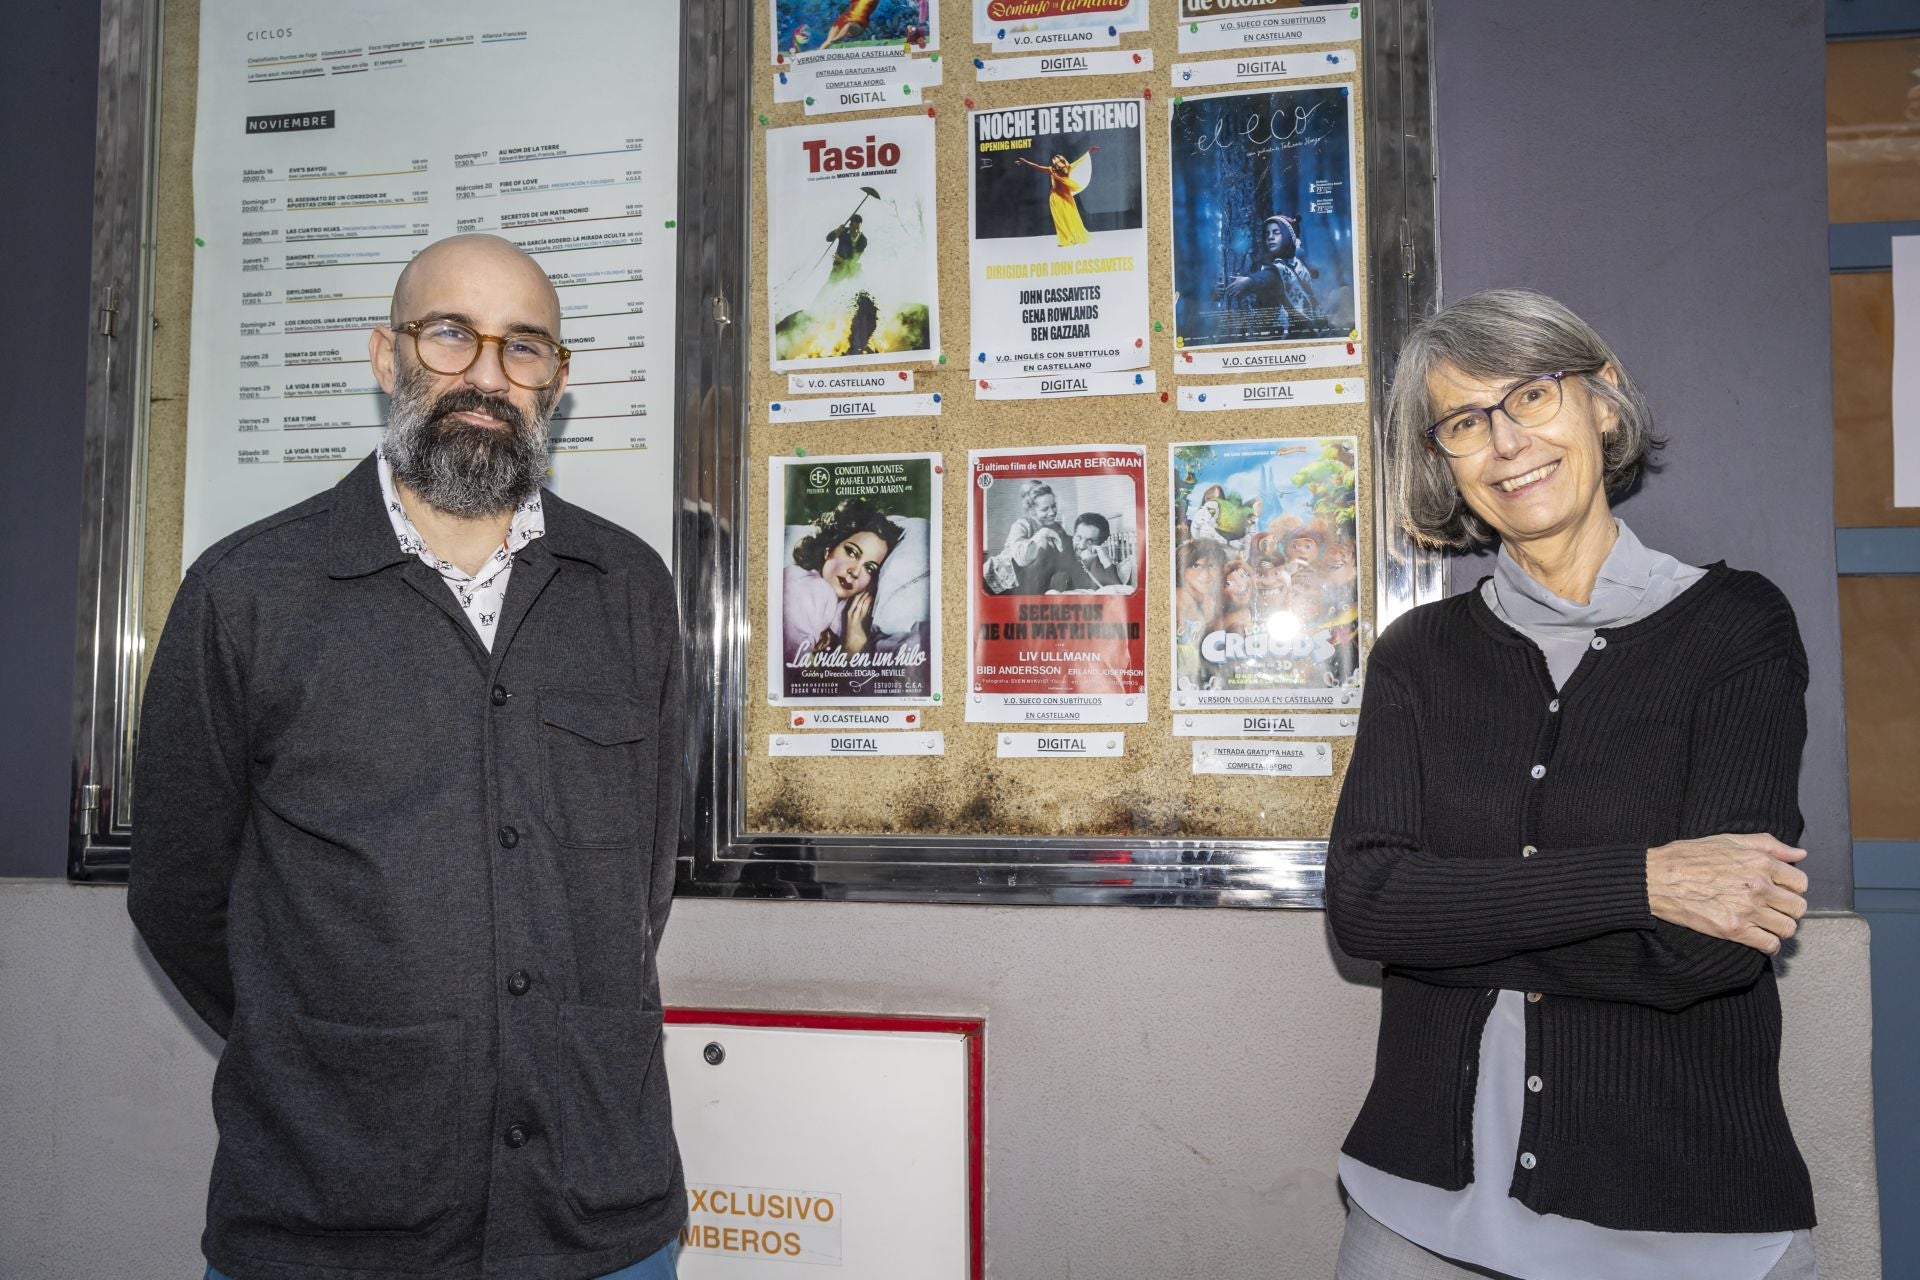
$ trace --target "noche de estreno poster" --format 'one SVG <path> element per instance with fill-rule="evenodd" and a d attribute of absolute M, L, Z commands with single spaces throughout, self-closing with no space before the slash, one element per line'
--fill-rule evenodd
<path fill-rule="evenodd" d="M 767 130 L 767 261 L 771 360 L 775 371 L 797 371 L 934 359 L 939 351 L 934 186 L 934 119 L 915 114 Z"/>
<path fill-rule="evenodd" d="M 1170 116 L 1171 233 L 1176 345 L 1187 348 L 1345 339 L 1358 327 L 1353 118 L 1346 85 L 1312 85 L 1177 98 Z"/>
<path fill-rule="evenodd" d="M 1002 723 L 1112 723 L 1145 721 L 1146 561 L 1144 555 L 1145 450 L 1124 445 L 972 451 L 968 514 L 970 675 L 966 719 Z"/>
<path fill-rule="evenodd" d="M 1359 659 L 1354 437 L 1178 443 L 1171 446 L 1171 496 L 1173 709 L 1294 709 L 1358 707 Z"/>
<path fill-rule="evenodd" d="M 970 256 L 972 368 L 975 378 L 1009 378 L 1141 368 L 1150 360 L 1144 184 L 1145 154 L 1143 105 L 1139 98 L 1043 104 L 970 113 Z"/>
<path fill-rule="evenodd" d="M 771 458 L 768 545 L 768 657 L 770 702 L 775 705 L 931 704 L 940 701 L 940 646 L 939 603 L 941 462 L 938 454 Z"/>

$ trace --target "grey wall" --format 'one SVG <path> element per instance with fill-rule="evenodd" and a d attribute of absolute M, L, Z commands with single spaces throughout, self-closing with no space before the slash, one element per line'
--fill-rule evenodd
<path fill-rule="evenodd" d="M 0 347 L 13 357 L 0 399 L 0 549 L 0 768 L 0 875 L 64 875 L 68 801 L 86 351 L 99 5 L 83 3 L 8 6 L 9 66 L 0 80 L 0 120 L 6 121 L 0 161 L 0 275 L 9 285 L 8 303 L 0 311 Z"/>
<path fill-rule="evenodd" d="M 1665 470 L 1617 508 L 1645 542 L 1697 565 L 1720 559 L 1768 574 L 1793 600 L 1812 667 L 1802 799 L 1814 905 L 1840 908 L 1852 904 L 1852 870 L 1835 572 L 1825 163 L 1824 32 L 1821 0 L 1435 0 L 1439 220 L 1444 298 L 1497 286 L 1531 287 L 1561 298 L 1605 334 L 1646 390 L 1670 443 Z M 1481 558 L 1452 566 L 1453 589 L 1464 590 L 1490 569 Z"/>
<path fill-rule="evenodd" d="M 1368 971 L 1331 955 L 1319 913 L 1097 909 L 963 908 L 683 900 L 676 905 L 662 954 L 663 994 L 674 1005 L 984 1015 L 986 1019 L 987 1273 L 998 1280 L 1141 1280 L 1161 1276 L 1320 1280 L 1330 1274 L 1343 1219 L 1334 1179 L 1337 1146 L 1369 1082 L 1379 996 Z M 14 880 L 0 886 L 0 1141 L 0 1276 L 53 1280 L 193 1276 L 213 1137 L 208 1101 L 214 1045 L 134 940 L 118 890 Z M 1856 916 L 1810 918 L 1783 976 L 1783 1097 L 1813 1178 L 1822 1223 L 1815 1240 L 1825 1280 L 1871 1280 L 1879 1275 L 1867 1055 L 1866 928 Z"/>

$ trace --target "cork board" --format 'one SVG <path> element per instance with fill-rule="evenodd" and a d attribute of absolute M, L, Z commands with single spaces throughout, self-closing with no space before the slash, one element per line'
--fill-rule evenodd
<path fill-rule="evenodd" d="M 771 0 L 756 0 L 753 103 L 752 294 L 745 348 L 754 353 L 747 434 L 748 529 L 763 529 L 769 496 L 768 459 L 774 456 L 938 452 L 946 460 L 939 607 L 945 633 L 940 704 L 925 709 L 924 728 L 944 733 L 944 756 L 863 759 L 770 756 L 769 735 L 789 729 L 788 708 L 769 705 L 767 594 L 770 566 L 767 539 L 752 539 L 745 615 L 752 620 L 742 741 L 746 830 L 765 833 L 1316 840 L 1327 835 L 1353 738 L 1331 736 L 1332 776 L 1309 779 L 1194 775 L 1191 739 L 1175 737 L 1167 698 L 1172 597 L 1168 584 L 1169 444 L 1185 441 L 1340 436 L 1354 437 L 1362 656 L 1370 639 L 1376 551 L 1371 544 L 1374 469 L 1368 404 L 1339 404 L 1213 413 L 1179 412 L 1177 387 L 1236 381 L 1247 375 L 1174 375 L 1174 306 L 1169 240 L 1168 116 L 1174 64 L 1234 55 L 1178 53 L 1176 0 L 1152 0 L 1149 30 L 1122 36 L 1121 51 L 1152 51 L 1153 70 L 1059 80 L 979 81 L 972 61 L 991 52 L 970 42 L 973 15 L 968 0 L 937 0 L 944 83 L 924 95 L 935 121 L 940 334 L 948 362 L 913 363 L 917 392 L 941 394 L 940 416 L 893 418 L 862 427 L 859 447 L 849 446 L 845 423 L 770 421 L 769 405 L 787 396 L 787 375 L 773 372 L 767 352 L 767 130 L 817 120 L 859 120 L 861 115 L 808 117 L 801 103 L 775 103 Z M 1145 446 L 1147 462 L 1147 722 L 1124 725 L 1124 757 L 1074 760 L 998 758 L 997 737 L 1011 726 L 965 721 L 968 596 L 967 462 L 969 449 L 1075 445 Z M 1167 394 L 1050 401 L 976 401 L 968 359 L 969 111 L 1061 101 L 1147 96 L 1145 189 L 1152 333 L 1150 364 Z M 1353 87 L 1356 239 L 1366 242 L 1365 98 L 1356 71 L 1313 78 Z M 1369 358 L 1367 261 L 1358 261 L 1359 360 Z M 1367 377 L 1357 364 L 1299 371 L 1302 378 Z"/>

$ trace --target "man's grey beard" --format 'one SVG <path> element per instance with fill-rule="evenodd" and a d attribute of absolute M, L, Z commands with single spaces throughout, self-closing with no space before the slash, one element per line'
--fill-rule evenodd
<path fill-rule="evenodd" d="M 560 393 L 552 387 L 538 392 L 531 416 L 509 401 L 464 385 L 434 399 L 430 386 L 435 376 L 421 366 L 403 368 L 393 392 L 381 448 L 396 478 L 431 506 L 450 515 L 468 518 L 491 516 L 512 510 L 536 491 L 548 465 L 547 426 Z M 472 410 L 496 417 L 505 425 L 497 429 L 462 422 L 455 414 Z"/>

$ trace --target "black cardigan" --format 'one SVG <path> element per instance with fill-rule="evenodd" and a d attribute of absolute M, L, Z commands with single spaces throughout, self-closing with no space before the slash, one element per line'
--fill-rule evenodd
<path fill-rule="evenodd" d="M 1723 832 L 1768 832 L 1791 844 L 1802 832 L 1796 789 L 1805 733 L 1806 657 L 1786 598 L 1762 576 L 1717 565 L 1680 597 L 1638 623 L 1603 630 L 1557 694 L 1539 649 L 1492 614 L 1477 590 L 1411 611 L 1385 631 L 1371 653 L 1355 749 L 1333 825 L 1326 875 L 1326 906 L 1340 948 L 1386 966 L 1374 1084 L 1342 1150 L 1377 1169 L 1449 1190 L 1467 1186 L 1479 1037 L 1499 989 L 1527 990 L 1527 1069 L 1544 1087 L 1526 1094 L 1519 1148 L 1509 1192 L 1528 1208 L 1622 1229 L 1750 1233 L 1812 1226 L 1811 1184 L 1782 1109 L 1776 1072 L 1782 1023 L 1772 965 L 1762 952 L 1656 920 L 1650 913 L 1644 860 L 1649 846 Z"/>

